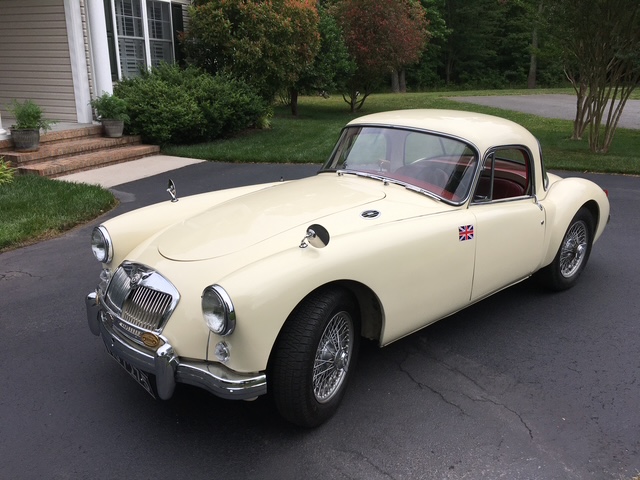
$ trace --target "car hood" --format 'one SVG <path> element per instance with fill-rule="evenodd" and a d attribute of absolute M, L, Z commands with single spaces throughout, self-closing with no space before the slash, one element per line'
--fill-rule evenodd
<path fill-rule="evenodd" d="M 210 259 L 238 252 L 293 228 L 299 228 L 302 236 L 310 223 L 321 218 L 383 199 L 385 195 L 381 182 L 338 179 L 332 175 L 319 175 L 306 179 L 278 184 L 234 198 L 186 220 L 174 225 L 161 234 L 157 240 L 158 252 L 166 258 L 177 261 L 194 261 Z"/>

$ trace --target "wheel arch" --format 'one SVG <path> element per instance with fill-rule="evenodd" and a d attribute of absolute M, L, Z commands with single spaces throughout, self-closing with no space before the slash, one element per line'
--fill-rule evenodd
<path fill-rule="evenodd" d="M 590 200 L 580 205 L 570 208 L 561 213 L 556 213 L 556 220 L 553 224 L 553 229 L 545 258 L 541 265 L 543 267 L 548 265 L 554 260 L 566 232 L 572 220 L 579 211 L 584 208 L 590 213 L 593 221 L 591 235 L 595 242 L 596 232 L 601 231 L 600 218 L 601 216 L 599 203 L 594 200 Z"/>
<path fill-rule="evenodd" d="M 291 311 L 281 326 L 275 341 L 272 346 L 268 363 L 270 366 L 273 354 L 285 325 L 292 315 L 307 298 L 321 291 L 333 288 L 342 289 L 348 291 L 353 297 L 359 312 L 360 336 L 364 337 L 368 339 L 380 342 L 382 336 L 384 321 L 384 314 L 382 304 L 379 298 L 371 288 L 360 282 L 352 280 L 335 280 L 317 287 L 302 298 Z"/>
<path fill-rule="evenodd" d="M 574 217 L 581 208 L 585 208 L 593 218 L 593 244 L 603 232 L 609 217 L 610 209 L 609 201 L 604 190 L 592 181 L 583 178 L 569 177 L 563 179 L 559 179 L 552 184 L 542 203 L 547 213 L 546 221 L 548 232 L 546 239 L 546 253 L 539 267 L 545 267 L 553 261 L 568 227 Z"/>

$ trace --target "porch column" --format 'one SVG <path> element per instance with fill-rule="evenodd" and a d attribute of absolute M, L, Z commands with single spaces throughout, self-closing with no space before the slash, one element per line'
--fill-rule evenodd
<path fill-rule="evenodd" d="M 0 116 L 0 135 L 7 134 L 9 133 L 4 129 L 3 130 L 2 124 L 1 113 Z"/>
<path fill-rule="evenodd" d="M 87 0 L 87 6 L 89 21 L 89 27 L 91 43 L 91 63 L 94 71 L 95 87 L 95 95 L 98 96 L 104 92 L 113 93 L 112 74 L 110 64 L 109 50 L 108 46 L 104 4 L 104 0 Z"/>
<path fill-rule="evenodd" d="M 87 66 L 87 55 L 85 49 L 85 41 L 83 31 L 82 17 L 80 4 L 78 0 L 64 0 L 65 23 L 66 22 L 72 78 L 76 111 L 77 123 L 90 123 L 92 120 L 92 113 L 89 105 L 90 97 L 90 93 L 89 76 Z"/>

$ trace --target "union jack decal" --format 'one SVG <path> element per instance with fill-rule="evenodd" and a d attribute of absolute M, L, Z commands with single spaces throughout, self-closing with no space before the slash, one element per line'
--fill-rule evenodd
<path fill-rule="evenodd" d="M 459 229 L 459 241 L 473 240 L 474 236 L 474 226 L 472 225 L 467 225 L 465 226 L 460 226 Z"/>

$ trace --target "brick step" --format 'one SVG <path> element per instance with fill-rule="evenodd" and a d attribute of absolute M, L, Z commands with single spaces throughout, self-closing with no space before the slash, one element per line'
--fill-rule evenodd
<path fill-rule="evenodd" d="M 102 136 L 102 125 L 90 125 L 85 127 L 75 128 L 60 130 L 49 131 L 45 133 L 41 133 L 40 140 L 40 145 L 67 141 L 89 137 Z M 5 155 L 9 152 L 13 151 L 13 141 L 10 137 L 5 139 L 0 139 L 0 155 Z"/>
<path fill-rule="evenodd" d="M 18 167 L 18 174 L 32 174 L 50 177 L 54 177 L 92 169 L 133 160 L 152 155 L 158 154 L 160 150 L 159 146 L 141 145 L 130 145 L 126 146 L 65 157 L 60 157 L 53 159 Z"/>
<path fill-rule="evenodd" d="M 92 125 L 86 127 L 60 130 L 52 130 L 42 134 L 40 140 L 41 144 L 45 144 L 71 140 L 94 136 L 102 136 L 102 125 Z"/>
<path fill-rule="evenodd" d="M 87 153 L 100 150 L 111 149 L 134 144 L 139 144 L 141 140 L 139 136 L 125 136 L 118 138 L 111 138 L 91 136 L 79 137 L 62 141 L 58 141 L 47 143 L 41 143 L 38 151 L 32 152 L 21 152 L 9 151 L 2 154 L 6 161 L 11 162 L 13 166 L 20 167 L 30 165 L 37 162 Z"/>

